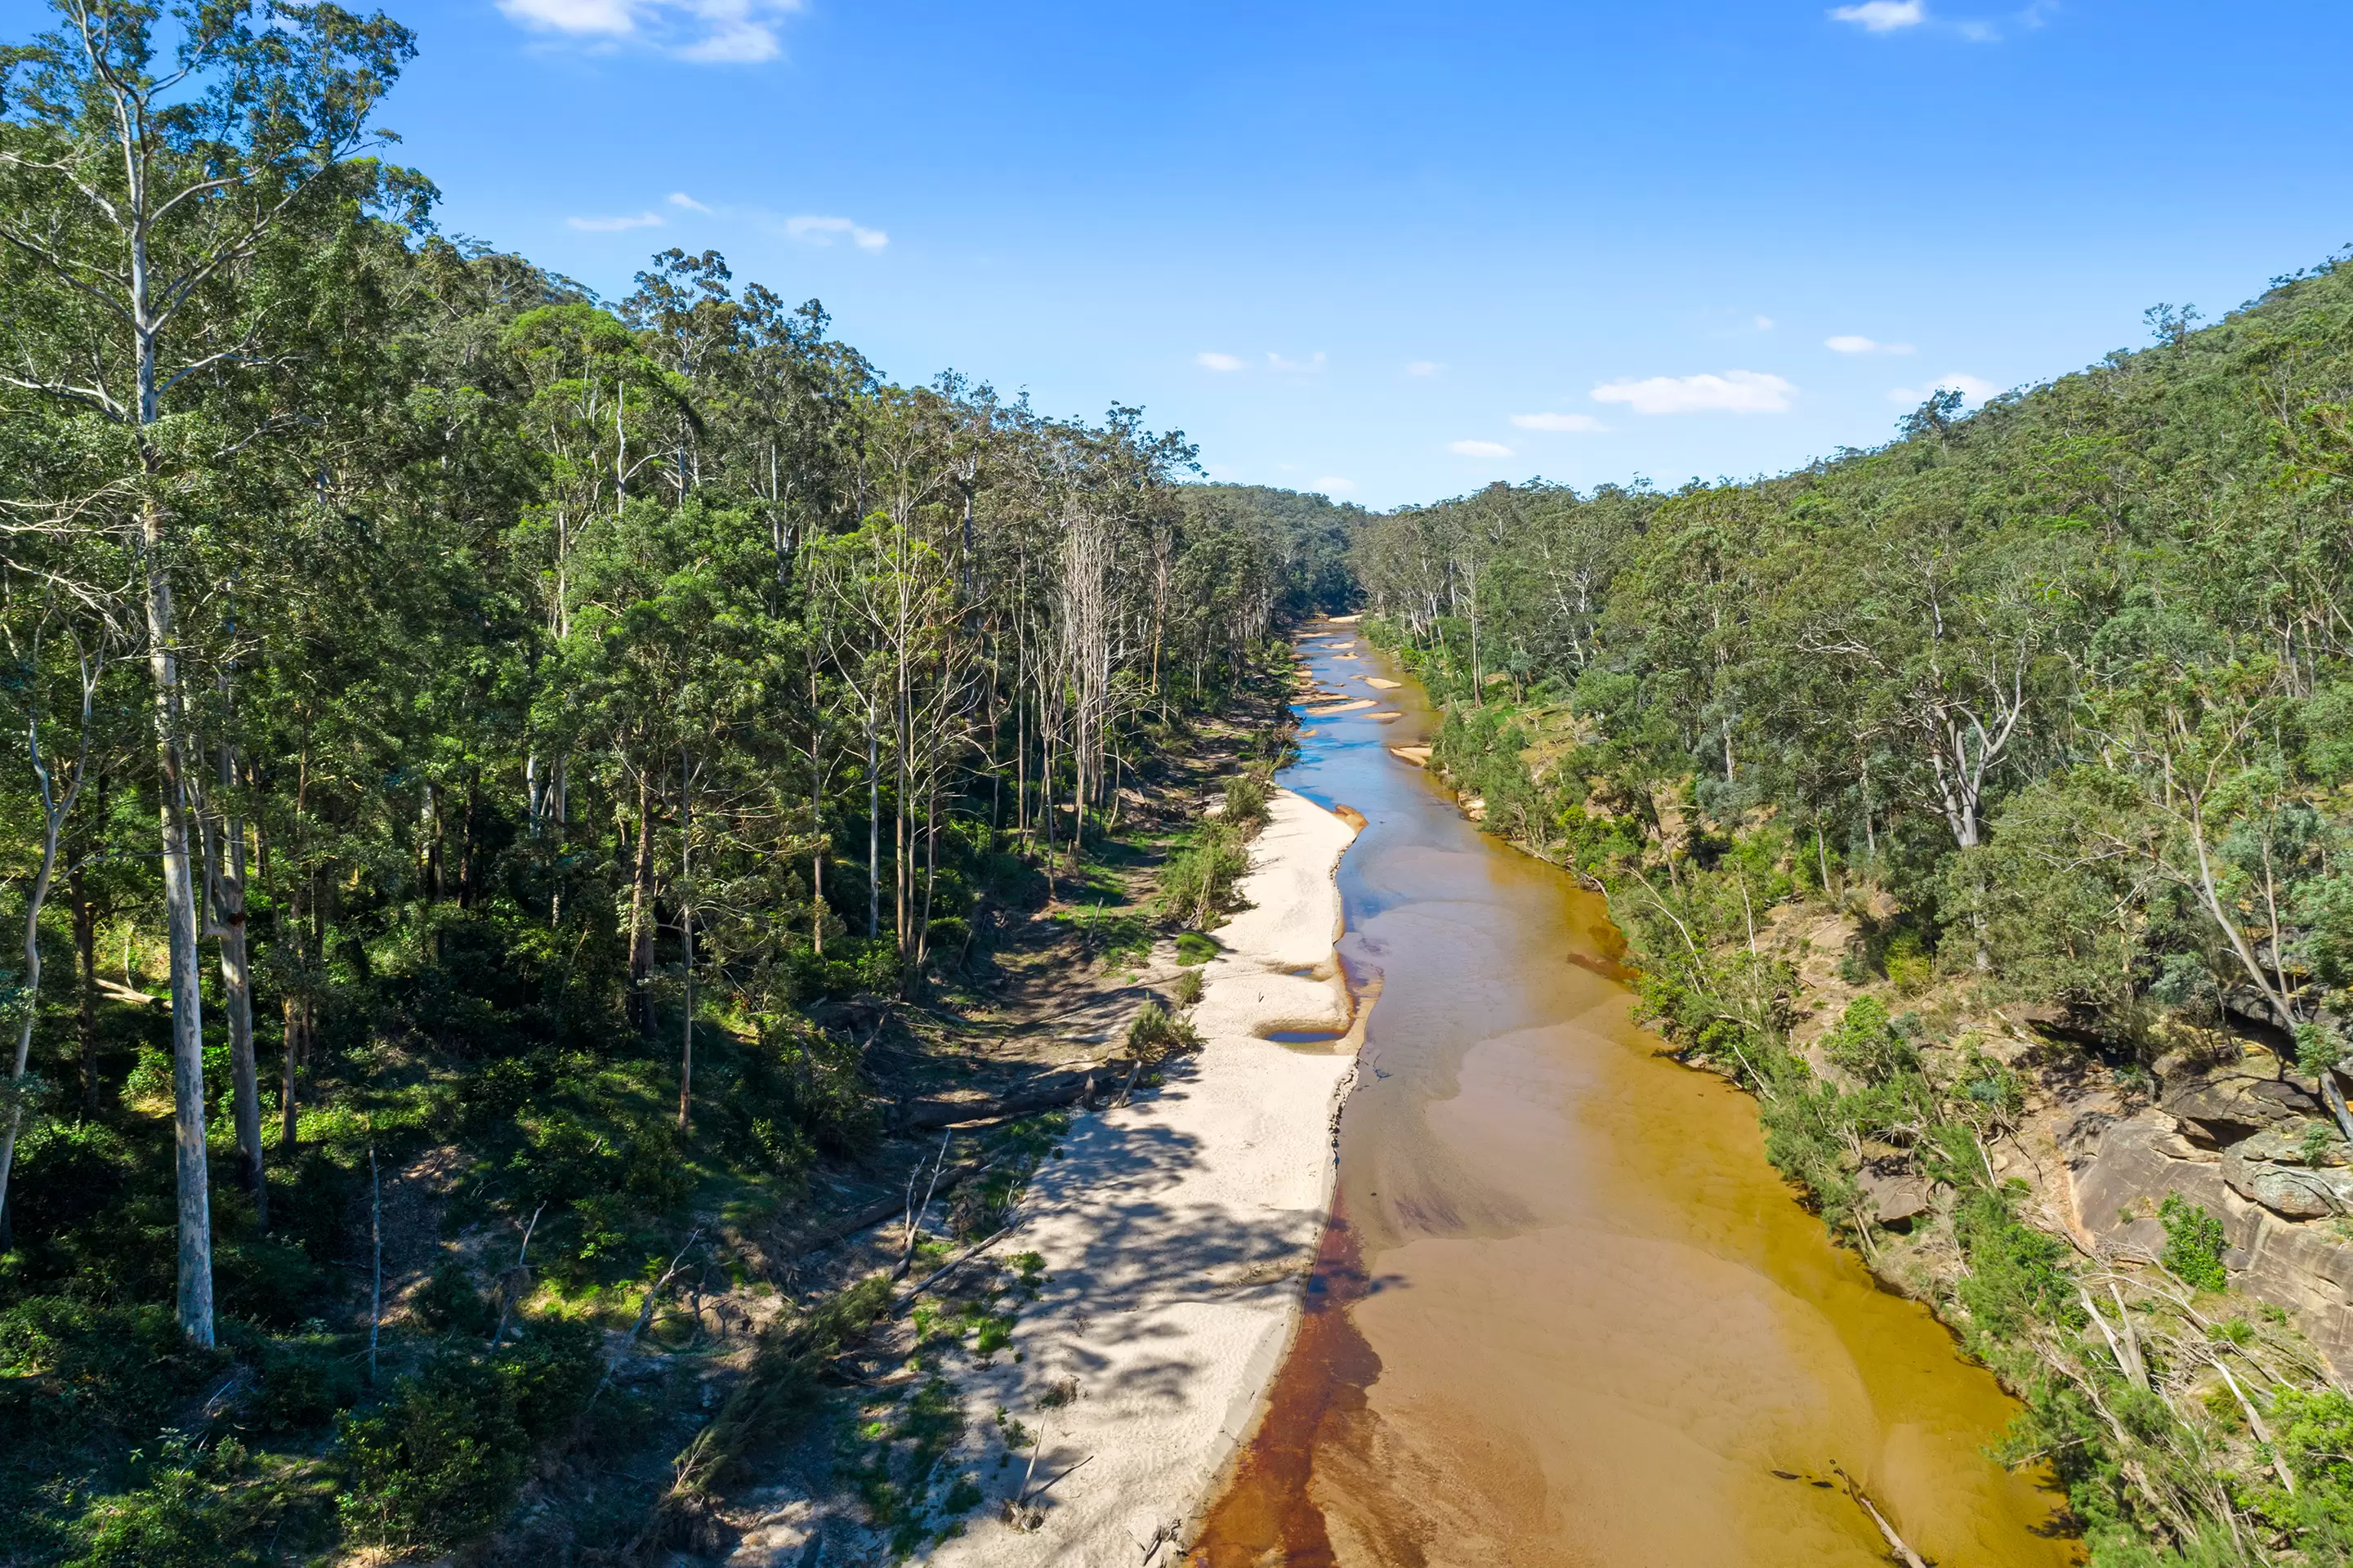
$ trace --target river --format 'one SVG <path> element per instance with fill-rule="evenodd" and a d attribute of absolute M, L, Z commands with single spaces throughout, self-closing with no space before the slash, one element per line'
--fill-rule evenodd
<path fill-rule="evenodd" d="M 1287 786 L 1366 819 L 1338 873 L 1347 926 L 1340 955 L 1369 1012 L 1356 1086 L 1341 1121 L 1335 1206 L 1300 1328 L 1260 1425 L 1190 1556 L 1208 1568 L 1353 1564 L 1864 1565 L 1892 1560 L 1850 1480 L 1931 1563 L 2066 1564 L 2079 1554 L 2050 1524 L 2059 1499 L 1985 1457 L 2016 1407 L 1922 1307 L 1881 1290 L 1766 1162 L 1753 1103 L 1716 1077 L 1674 1065 L 1630 1018 L 1630 993 L 1607 975 L 1611 934 L 1603 903 L 1560 873 L 1479 832 L 1429 778 L 1387 747 L 1426 743 L 1434 721 L 1418 689 L 1348 627 L 1318 627 L 1301 641 L 1322 686 L 1378 705 L 1345 715 L 1312 718 Z"/>

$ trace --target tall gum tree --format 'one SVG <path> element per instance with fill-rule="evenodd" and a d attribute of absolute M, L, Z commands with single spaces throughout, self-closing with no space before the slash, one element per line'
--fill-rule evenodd
<path fill-rule="evenodd" d="M 178 1217 L 177 1323 L 199 1347 L 215 1341 L 200 1007 L 199 927 L 191 857 L 182 633 L 174 599 L 198 550 L 181 513 L 188 495 L 284 413 L 227 414 L 223 388 L 287 367 L 283 340 L 297 304 L 253 284 L 301 236 L 353 220 L 355 207 L 405 193 L 421 207 L 425 187 L 368 157 L 388 137 L 368 122 L 414 47 L 409 32 L 379 14 L 363 17 L 333 5 L 211 0 L 164 9 L 127 0 L 52 0 L 58 26 L 0 58 L 0 248 L 7 255 L 9 297 L 19 304 L 4 384 L 68 407 L 108 454 L 114 524 L 137 563 L 159 776 L 159 833 L 171 979 Z"/>

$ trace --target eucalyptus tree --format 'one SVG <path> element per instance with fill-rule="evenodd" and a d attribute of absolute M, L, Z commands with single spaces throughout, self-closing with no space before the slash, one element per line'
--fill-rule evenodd
<path fill-rule="evenodd" d="M 122 630 L 69 600 L 63 604 L 53 588 L 0 597 L 0 641 L 9 659 L 5 685 L 22 705 L 12 716 L 37 809 L 35 860 L 24 895 L 21 972 L 13 990 L 14 1040 L 0 1102 L 5 1107 L 5 1128 L 0 1128 L 0 1251 L 5 1250 L 10 1225 L 8 1198 L 16 1149 L 39 1085 L 27 1075 L 42 988 L 41 920 L 62 861 L 74 858 L 67 829 L 92 777 L 105 767 L 108 738 L 99 694 L 123 641 Z M 24 587 L 11 580 L 6 591 Z"/>
<path fill-rule="evenodd" d="M 140 565 L 160 787 L 159 821 L 171 969 L 179 1198 L 179 1326 L 195 1343 L 209 1346 L 214 1337 L 195 880 L 192 874 L 178 589 L 195 564 L 186 512 L 200 500 L 209 472 L 286 414 L 244 401 L 245 384 L 282 367 L 289 318 L 301 316 L 305 246 L 353 221 L 358 206 L 423 202 L 426 187 L 365 156 L 386 139 L 371 116 L 414 47 L 408 31 L 379 15 L 363 17 L 328 4 L 205 0 L 164 13 L 132 0 L 53 0 L 59 25 L 9 58 L 0 144 L 0 240 L 10 260 L 4 288 L 17 311 L 5 386 L 63 405 L 90 426 L 90 443 L 105 453 L 104 508 Z"/>

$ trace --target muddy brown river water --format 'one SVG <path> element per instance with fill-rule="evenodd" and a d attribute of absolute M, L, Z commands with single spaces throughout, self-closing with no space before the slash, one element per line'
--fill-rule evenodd
<path fill-rule="evenodd" d="M 1605 961 L 1612 938 L 1602 902 L 1560 873 L 1482 834 L 1426 776 L 1387 748 L 1426 742 L 1433 720 L 1415 683 L 1375 691 L 1363 677 L 1405 678 L 1343 627 L 1310 629 L 1303 646 L 1323 686 L 1345 697 L 1379 696 L 1389 721 L 1358 713 L 1319 718 L 1285 784 L 1367 822 L 1341 864 L 1346 969 L 1371 1008 L 1356 1087 L 1342 1120 L 1335 1210 L 1299 1331 L 1264 1416 L 1190 1556 L 1208 1568 L 1322 1564 L 1864 1565 L 1892 1559 L 1848 1478 L 1932 1564 L 2057 1565 L 2077 1560 L 2075 1544 L 2051 1529 L 2057 1496 L 1985 1457 L 2016 1407 L 1921 1307 L 1882 1291 L 1855 1258 L 1836 1248 L 1766 1161 L 1753 1104 L 1721 1081 L 1660 1057 Z"/>

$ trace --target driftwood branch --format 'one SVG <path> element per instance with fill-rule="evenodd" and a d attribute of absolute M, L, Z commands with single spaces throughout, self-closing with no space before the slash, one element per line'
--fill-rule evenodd
<path fill-rule="evenodd" d="M 913 1200 L 914 1182 L 923 1171 L 920 1162 L 910 1171 L 901 1255 L 892 1275 L 893 1281 L 903 1277 L 911 1266 L 921 1221 L 928 1212 L 937 1190 L 953 1134 L 944 1133 L 940 1147 L 932 1163 L 932 1171 L 922 1203 L 918 1206 Z"/>
<path fill-rule="evenodd" d="M 1037 1504 L 1055 1485 L 1098 1457 L 1091 1454 L 1061 1470 L 1031 1490 L 1039 1458 L 1046 1446 L 1042 1432 L 1032 1441 L 1032 1453 L 1018 1493 L 1005 1505 L 1008 1522 L 1014 1528 L 1024 1532 L 1034 1531 L 1042 1521 L 1042 1511 Z M 1057 1434 L 1056 1442 L 1064 1434 Z"/>
<path fill-rule="evenodd" d="M 1844 1481 L 1851 1495 L 1875 1524 L 1894 1554 L 1905 1563 L 1906 1568 L 1928 1568 L 1925 1560 L 1907 1544 L 1851 1476 L 1841 1467 L 1833 1465 L 1832 1469 Z"/>
<path fill-rule="evenodd" d="M 698 1226 L 691 1233 L 662 1275 L 649 1286 L 633 1325 L 620 1345 L 608 1359 L 603 1374 L 582 1412 L 584 1417 L 610 1383 L 622 1361 L 647 1328 L 658 1299 L 682 1269 L 684 1257 L 700 1238 L 701 1231 Z"/>
<path fill-rule="evenodd" d="M 1094 1072 L 1092 1067 L 1067 1079 L 1058 1076 L 1043 1084 L 1015 1092 L 993 1102 L 971 1103 L 933 1101 L 910 1107 L 898 1125 L 906 1131 L 926 1131 L 952 1125 L 1002 1120 L 1071 1105 L 1088 1097 Z"/>
<path fill-rule="evenodd" d="M 501 1312 L 489 1347 L 495 1351 L 502 1340 L 505 1330 L 529 1281 L 527 1260 L 528 1245 L 544 1206 L 543 1202 L 534 1212 L 526 1227 L 519 1251 L 517 1263 L 505 1276 Z"/>

